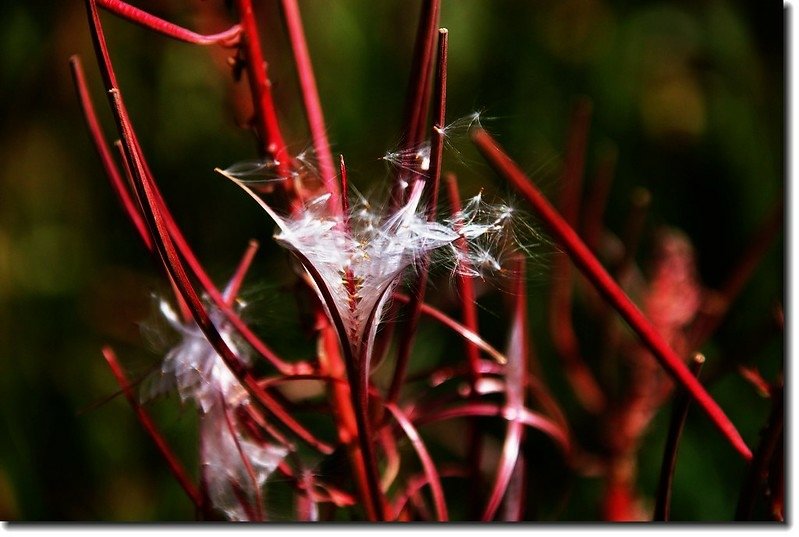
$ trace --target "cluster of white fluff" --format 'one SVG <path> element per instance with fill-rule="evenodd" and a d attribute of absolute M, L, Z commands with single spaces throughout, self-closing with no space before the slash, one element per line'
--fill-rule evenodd
<path fill-rule="evenodd" d="M 195 323 L 182 323 L 168 302 L 159 300 L 159 309 L 164 318 L 182 337 L 181 341 L 168 352 L 161 365 L 161 370 L 146 387 L 143 397 L 147 399 L 176 389 L 184 403 L 188 400 L 195 403 L 200 413 L 199 432 L 201 473 L 213 506 L 222 512 L 231 520 L 248 520 L 251 516 L 241 503 L 241 494 L 256 512 L 261 509 L 260 492 L 268 477 L 287 454 L 288 450 L 282 446 L 257 442 L 244 435 L 236 413 L 250 403 L 248 394 Z M 209 305 L 209 314 L 223 339 L 244 364 L 249 364 L 250 357 L 244 346 L 238 343 L 232 329 L 218 309 Z"/>
<path fill-rule="evenodd" d="M 223 405 L 217 405 L 200 417 L 200 448 L 201 470 L 210 500 L 214 506 L 225 514 L 230 521 L 246 521 L 252 518 L 242 505 L 240 496 L 234 488 L 243 493 L 246 500 L 256 511 L 264 504 L 260 494 L 267 479 L 272 474 L 289 451 L 284 447 L 270 444 L 260 444 L 243 436 L 230 410 Z"/>
<path fill-rule="evenodd" d="M 160 299 L 159 309 L 163 317 L 176 332 L 182 336 L 182 340 L 167 353 L 161 364 L 160 374 L 155 375 L 150 383 L 145 386 L 146 392 L 142 394 L 143 399 L 148 400 L 176 389 L 183 402 L 193 401 L 202 412 L 206 413 L 221 401 L 228 405 L 235 406 L 248 401 L 247 393 L 195 323 L 183 323 L 166 300 Z M 225 342 L 239 359 L 247 366 L 250 362 L 249 353 L 238 343 L 229 324 L 223 321 L 222 313 L 213 308 L 209 308 L 211 318 Z"/>
<path fill-rule="evenodd" d="M 435 252 L 447 254 L 434 259 L 456 260 L 452 267 L 474 276 L 499 269 L 501 260 L 492 250 L 504 241 L 511 223 L 512 209 L 506 206 L 489 208 L 479 195 L 469 201 L 462 211 L 441 222 L 429 221 L 421 201 L 425 181 L 417 180 L 408 188 L 407 201 L 395 210 L 377 211 L 365 200 L 353 205 L 348 215 L 332 215 L 328 206 L 328 194 L 310 201 L 300 212 L 289 216 L 280 216 L 245 183 L 228 174 L 221 172 L 249 193 L 264 209 L 279 227 L 275 239 L 296 254 L 308 272 L 334 323 L 339 317 L 346 331 L 348 341 L 354 356 L 367 355 L 382 312 L 383 306 L 402 273 L 421 259 Z M 467 248 L 459 248 L 460 238 L 467 242 Z"/>

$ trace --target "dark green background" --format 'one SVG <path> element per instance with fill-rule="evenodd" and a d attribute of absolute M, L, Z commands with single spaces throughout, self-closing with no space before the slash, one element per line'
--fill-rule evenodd
<path fill-rule="evenodd" d="M 73 53 L 81 54 L 110 137 L 111 124 L 94 62 L 82 2 L 64 2 L 3 2 L 0 16 L 0 310 L 0 518 L 27 520 L 191 520 L 194 512 L 121 397 L 94 407 L 117 389 L 99 351 L 104 343 L 114 344 L 132 375 L 143 374 L 169 343 L 158 336 L 142 337 L 138 322 L 154 319 L 149 294 L 168 290 L 116 204 L 85 132 L 66 65 Z M 485 125 L 549 193 L 554 193 L 570 109 L 576 96 L 589 95 L 594 105 L 588 164 L 590 177 L 601 149 L 611 140 L 619 150 L 619 165 L 606 220 L 611 230 L 621 232 L 631 188 L 643 184 L 654 194 L 649 229 L 660 223 L 680 227 L 695 241 L 703 282 L 712 287 L 721 283 L 757 224 L 781 193 L 784 169 L 783 11 L 777 3 L 723 0 L 659 1 L 563 0 L 557 1 L 443 0 L 442 25 L 450 29 L 449 120 L 483 109 Z M 172 42 L 107 15 L 103 17 L 121 86 L 146 154 L 180 223 L 212 275 L 223 283 L 252 236 L 264 244 L 247 284 L 255 327 L 289 357 L 307 357 L 290 294 L 285 257 L 270 241 L 271 225 L 251 200 L 211 171 L 255 156 L 251 134 L 237 127 L 227 94 L 232 80 L 205 49 Z M 334 151 L 346 155 L 353 184 L 366 192 L 387 179 L 381 155 L 397 146 L 419 1 L 305 1 L 301 6 Z M 703 416 L 689 417 L 675 484 L 673 518 L 680 520 L 730 520 L 745 467 Z M 710 370 L 735 356 L 764 324 L 783 293 L 783 248 L 774 246 L 707 351 Z M 260 13 L 271 78 L 288 142 L 296 151 L 308 145 L 293 69 L 274 1 L 267 1 Z M 548 286 L 547 247 L 531 266 L 531 321 L 548 382 L 578 424 L 585 426 L 549 347 L 544 314 Z M 713 384 L 710 390 L 753 446 L 770 404 L 733 374 Z M 444 166 L 459 171 L 465 196 L 481 188 L 504 199 L 511 194 L 460 137 L 461 159 L 450 153 Z M 152 407 L 168 438 L 190 462 L 194 452 L 193 412 L 172 399 Z M 599 479 L 573 479 L 572 497 L 559 520 L 594 520 L 598 515 Z M 659 415 L 641 453 L 640 488 L 652 498 L 668 412 Z M 195 0 L 136 3 L 167 18 L 198 28 Z M 783 347 L 779 335 L 746 359 L 756 363 L 770 380 L 781 370 Z M 486 314 L 487 337 L 502 344 L 504 321 Z M 489 296 L 485 304 L 500 315 L 501 302 Z M 440 342 L 422 339 L 421 347 L 434 350 Z M 541 518 L 556 516 L 542 509 Z"/>

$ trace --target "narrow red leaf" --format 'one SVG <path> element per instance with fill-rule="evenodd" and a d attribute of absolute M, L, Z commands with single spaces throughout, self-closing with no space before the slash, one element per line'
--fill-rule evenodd
<path fill-rule="evenodd" d="M 205 505 L 197 488 L 178 459 L 159 432 L 149 415 L 138 403 L 137 399 L 122 369 L 112 348 L 105 346 L 102 351 L 105 358 L 126 398 L 133 409 L 139 421 L 167 463 L 172 473 L 198 510 L 205 513 Z"/>

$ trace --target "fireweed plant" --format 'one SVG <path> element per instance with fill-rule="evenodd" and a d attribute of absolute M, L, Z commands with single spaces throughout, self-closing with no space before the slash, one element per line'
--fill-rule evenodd
<path fill-rule="evenodd" d="M 157 299 L 160 313 L 181 339 L 138 387 L 129 381 L 111 347 L 102 351 L 129 403 L 202 518 L 259 521 L 272 519 L 404 521 L 417 520 L 524 520 L 536 518 L 529 506 L 527 447 L 545 442 L 570 472 L 604 475 L 603 517 L 609 520 L 652 519 L 636 486 L 636 452 L 653 416 L 677 392 L 654 513 L 655 520 L 667 520 L 677 446 L 690 400 L 750 466 L 736 515 L 745 520 L 765 494 L 773 517 L 782 518 L 781 381 L 768 383 L 750 369 L 742 374 L 774 400 L 775 409 L 754 456 L 730 420 L 698 380 L 699 347 L 711 334 L 780 229 L 781 205 L 775 209 L 724 289 L 712 295 L 720 307 L 712 308 L 697 276 L 689 240 L 675 231 L 663 230 L 650 279 L 630 282 L 649 193 L 637 191 L 622 254 L 613 262 L 615 280 L 597 259 L 603 208 L 612 175 L 612 154 L 603 163 L 587 207 L 579 205 L 590 105 L 578 100 L 564 157 L 562 194 L 558 211 L 473 117 L 463 121 L 487 163 L 527 201 L 558 247 L 552 266 L 562 276 L 553 280 L 550 321 L 553 343 L 578 403 L 607 431 L 603 456 L 591 457 L 573 436 L 568 418 L 542 378 L 532 350 L 527 317 L 526 248 L 515 229 L 528 227 L 510 206 L 486 203 L 480 194 L 462 203 L 455 175 L 441 173 L 446 140 L 447 30 L 438 28 L 440 1 L 424 0 L 415 45 L 401 148 L 383 158 L 393 165 L 393 181 L 382 204 L 351 193 L 344 156 L 336 160 L 331 153 L 296 0 L 280 0 L 313 147 L 309 154 L 291 155 L 281 131 L 251 0 L 232 1 L 238 21 L 227 30 L 213 35 L 197 34 L 118 0 L 86 0 L 88 19 L 98 63 L 120 139 L 112 151 L 101 130 L 78 57 L 69 62 L 88 128 L 110 182 L 134 228 L 175 292 L 172 300 Z M 316 297 L 312 318 L 317 354 L 307 361 L 286 361 L 244 321 L 240 290 L 259 245 L 252 241 L 227 285 L 220 291 L 198 260 L 173 217 L 141 149 L 116 78 L 98 10 L 102 9 L 180 42 L 229 48 L 234 79 L 247 78 L 254 110 L 252 122 L 260 152 L 258 158 L 216 170 L 256 201 L 276 227 L 275 240 L 291 254 L 298 278 Z M 582 359 L 571 320 L 572 264 L 581 271 L 586 294 L 608 341 L 603 352 L 624 354 L 629 390 L 610 390 Z M 199 479 L 195 479 L 165 441 L 143 404 L 155 397 L 174 391 L 198 412 Z M 422 373 L 407 374 L 414 338 L 424 316 L 462 339 L 462 354 L 454 361 L 430 364 Z M 507 344 L 503 352 L 480 335 L 474 279 L 494 280 L 510 299 Z M 281 390 L 295 381 L 312 381 L 323 387 L 315 403 L 333 424 L 334 435 L 315 431 L 298 417 L 299 404 Z M 427 302 L 428 277 L 443 262 L 457 287 L 461 310 L 453 316 Z M 436 435 L 425 424 L 460 424 L 463 440 L 451 453 L 430 446 Z M 633 344 L 621 346 L 622 332 L 606 318 L 614 309 L 638 337 Z M 328 475 L 315 469 L 332 457 L 347 461 L 344 473 Z M 271 491 L 278 484 L 292 491 L 278 516 Z M 393 369 L 388 387 L 374 382 L 376 367 Z M 622 288 L 635 287 L 643 307 L 636 306 Z M 444 190 L 449 208 L 439 216 L 439 191 Z M 503 423 L 504 434 L 497 444 L 494 426 Z M 426 384 L 426 390 L 402 390 L 411 384 Z M 402 322 L 383 324 L 401 311 Z M 575 231 L 581 211 L 586 229 Z"/>

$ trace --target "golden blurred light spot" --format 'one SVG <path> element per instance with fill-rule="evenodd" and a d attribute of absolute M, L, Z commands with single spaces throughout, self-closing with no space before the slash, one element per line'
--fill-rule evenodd
<path fill-rule="evenodd" d="M 683 141 L 694 142 L 704 134 L 707 123 L 705 102 L 702 90 L 694 77 L 686 70 L 681 70 L 671 73 L 665 73 L 655 77 L 650 81 L 641 96 L 639 104 L 644 127 L 649 135 L 658 139 L 677 139 Z"/>
<path fill-rule="evenodd" d="M 0 469 L 0 519 L 9 521 L 14 520 L 18 520 L 20 517 L 19 509 L 13 485 L 8 477 L 1 467 Z"/>
<path fill-rule="evenodd" d="M 551 3 L 540 21 L 539 30 L 543 38 L 545 46 L 559 59 L 577 64 L 583 63 L 594 57 L 600 52 L 603 45 L 608 42 L 608 35 L 611 31 L 613 26 L 613 18 L 612 14 L 601 0 L 560 0 Z"/>

